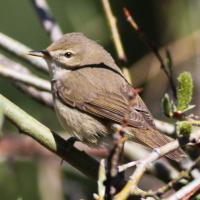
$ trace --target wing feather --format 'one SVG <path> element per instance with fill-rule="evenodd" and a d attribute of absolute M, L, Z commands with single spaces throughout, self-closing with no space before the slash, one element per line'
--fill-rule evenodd
<path fill-rule="evenodd" d="M 125 91 L 117 93 L 115 92 L 109 92 L 105 90 L 100 91 L 96 90 L 90 91 L 93 95 L 90 94 L 90 99 L 88 95 L 83 96 L 83 94 L 81 99 L 78 93 L 83 91 L 82 90 L 76 89 L 76 91 L 70 90 L 66 87 L 60 82 L 57 85 L 58 89 L 57 92 L 58 97 L 66 104 L 70 106 L 78 108 L 82 111 L 98 117 L 108 119 L 114 122 L 118 123 L 122 123 L 125 117 L 127 118 L 128 125 L 136 128 L 140 128 L 147 129 L 149 125 L 153 126 L 153 122 L 151 116 L 145 105 L 140 103 L 142 103 L 139 97 L 136 93 L 135 97 L 134 103 L 131 108 L 131 110 L 129 106 L 128 95 L 124 95 Z M 73 94 L 76 93 L 76 95 Z"/>

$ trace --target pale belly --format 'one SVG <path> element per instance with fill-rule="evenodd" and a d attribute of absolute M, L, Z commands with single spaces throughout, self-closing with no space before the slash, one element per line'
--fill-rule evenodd
<path fill-rule="evenodd" d="M 109 128 L 105 126 L 102 122 L 87 114 L 73 108 L 67 106 L 58 100 L 55 100 L 55 109 L 58 117 L 61 123 L 68 133 L 74 135 L 81 140 L 86 141 L 84 142 L 96 144 L 98 143 L 100 138 L 99 137 L 106 135 L 110 132 Z"/>

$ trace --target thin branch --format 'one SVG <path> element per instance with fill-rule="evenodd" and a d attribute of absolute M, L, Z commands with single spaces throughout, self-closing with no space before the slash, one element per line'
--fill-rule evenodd
<path fill-rule="evenodd" d="M 177 177 L 171 181 L 167 183 L 167 184 L 160 188 L 156 191 L 153 193 L 160 196 L 162 195 L 172 188 L 179 182 L 180 182 L 180 180 L 185 178 L 187 179 L 192 177 L 192 170 L 200 164 L 200 157 L 198 158 L 197 158 L 187 170 L 185 170 L 181 171 Z"/>
<path fill-rule="evenodd" d="M 160 198 L 154 194 L 153 195 L 152 191 L 147 191 L 141 190 L 141 189 L 136 187 L 132 192 L 131 190 L 131 195 L 132 195 L 136 196 L 141 197 L 142 200 L 160 200 Z"/>
<path fill-rule="evenodd" d="M 0 75 L 14 80 L 19 81 L 21 82 L 37 88 L 40 89 L 47 91 L 51 91 L 51 86 L 49 82 L 49 81 L 46 80 L 38 77 L 34 75 L 28 74 L 22 74 L 22 73 L 15 70 L 9 68 L 0 64 Z"/>
<path fill-rule="evenodd" d="M 112 37 L 115 47 L 120 63 L 121 61 L 122 66 L 122 70 L 125 76 L 130 83 L 131 81 L 131 76 L 130 76 L 128 68 L 125 65 L 125 64 L 127 61 L 127 57 L 125 53 L 121 39 L 118 28 L 117 27 L 117 21 L 115 17 L 112 12 L 111 6 L 110 5 L 109 0 L 102 0 L 102 4 L 104 9 L 107 20 L 112 34 Z"/>
<path fill-rule="evenodd" d="M 189 183 L 185 186 L 181 188 L 181 189 L 174 194 L 167 198 L 167 200 L 187 200 L 185 199 L 189 200 L 191 196 L 188 196 L 189 195 L 191 195 L 192 193 L 192 195 L 200 190 L 200 176 L 199 178 L 195 179 Z M 187 196 L 189 197 L 188 198 L 184 198 Z"/>
<path fill-rule="evenodd" d="M 139 27 L 138 25 L 131 15 L 128 9 L 126 8 L 124 8 L 124 14 L 127 20 L 130 24 L 132 27 L 134 29 L 141 39 L 147 46 L 153 52 L 160 63 L 161 69 L 163 70 L 167 77 L 169 81 L 174 97 L 176 98 L 176 87 L 173 78 L 172 70 L 172 66 L 167 64 L 172 62 L 170 62 L 166 63 L 163 59 L 158 49 L 158 48 L 147 36 Z M 170 59 L 169 52 L 170 51 L 166 51 L 166 56 L 168 60 Z"/>
<path fill-rule="evenodd" d="M 76 168 L 89 177 L 93 178 L 97 178 L 98 170 L 98 162 L 83 152 L 74 147 L 74 146 L 71 140 L 65 141 L 63 138 L 56 134 L 50 131 L 50 129 L 45 126 L 32 117 L 20 108 L 18 107 L 2 95 L 0 93 L 0 102 L 4 108 L 4 112 L 5 116 L 9 119 L 18 127 L 21 132 L 31 137 L 37 141 L 52 152 L 56 154 Z"/>
<path fill-rule="evenodd" d="M 32 0 L 34 7 L 38 14 L 40 20 L 46 32 L 49 34 L 51 41 L 55 41 L 61 37 L 62 36 L 62 32 L 60 27 L 59 26 L 55 21 L 50 10 L 48 5 L 46 1 L 44 0 Z"/>
<path fill-rule="evenodd" d="M 48 92 L 42 91 L 35 88 L 27 85 L 21 82 L 18 82 L 16 78 L 16 76 L 14 82 L 13 80 L 14 85 L 25 93 L 41 102 L 46 105 L 52 107 L 53 107 L 53 105 L 52 94 Z M 22 75 L 18 78 L 21 78 L 21 76 L 34 75 L 28 69 L 21 64 L 18 63 L 11 60 L 5 56 L 1 54 L 0 55 L 0 65 L 2 65 L 6 66 L 6 69 L 11 70 L 13 71 L 10 73 L 16 72 L 21 74 Z M 2 74 L 0 74 L 1 76 L 5 76 Z M 37 81 L 36 84 L 38 84 Z M 37 76 L 36 77 L 37 79 Z M 47 87 L 47 84 L 46 85 Z"/>
<path fill-rule="evenodd" d="M 124 133 L 125 133 L 121 125 L 121 128 L 114 133 L 113 137 L 113 147 L 109 153 L 109 155 L 107 159 L 107 163 L 106 178 L 105 186 L 106 186 L 105 190 L 106 194 L 106 198 L 107 200 L 112 199 L 115 192 L 114 186 L 113 183 L 114 178 L 115 178 L 119 175 L 118 170 L 118 165 L 122 151 L 123 151 L 124 144 L 127 139 L 127 138 Z"/>
<path fill-rule="evenodd" d="M 155 125 L 157 129 L 161 132 L 167 134 L 165 135 L 173 136 L 175 132 L 175 126 L 169 123 L 155 119 L 154 118 Z"/>
<path fill-rule="evenodd" d="M 174 168 L 166 158 L 163 158 L 156 161 L 147 167 L 147 171 L 165 182 L 167 182 L 177 177 L 179 173 L 177 169 Z M 125 145 L 125 153 L 127 157 L 131 160 L 135 160 L 135 161 L 144 159 L 144 158 L 148 157 L 149 153 L 144 147 L 140 145 L 135 143 L 135 144 L 130 143 L 132 142 L 127 141 Z M 134 145 L 134 151 L 133 149 L 133 145 Z M 165 173 L 162 172 L 164 171 Z"/>
<path fill-rule="evenodd" d="M 116 19 L 113 14 L 111 8 L 109 1 L 110 0 L 102 0 L 103 7 L 106 15 L 107 19 L 112 35 L 112 37 L 115 47 L 118 57 L 121 61 L 126 62 L 127 60 L 121 40 L 119 32 L 117 27 L 117 23 Z"/>
<path fill-rule="evenodd" d="M 41 59 L 37 59 L 32 57 L 28 55 L 28 52 L 33 50 L 23 44 L 11 38 L 0 32 L 0 47 L 4 48 L 4 49 L 13 54 L 27 61 L 39 69 L 44 70 L 42 71 L 48 72 L 48 68 L 46 62 Z"/>
<path fill-rule="evenodd" d="M 132 190 L 136 187 L 146 170 L 148 165 L 159 159 L 161 157 L 179 148 L 180 146 L 178 139 L 173 141 L 161 147 L 154 149 L 150 155 L 146 158 L 141 161 L 137 166 L 136 170 L 134 172 L 130 177 L 130 179 L 122 190 L 116 195 L 114 199 L 117 200 L 123 200 L 127 198 L 130 194 Z M 196 136 L 191 135 L 189 141 L 195 142 L 195 143 L 199 143 L 200 141 L 200 134 L 199 132 Z M 183 143 L 183 141 L 180 142 Z M 195 137 L 195 141 L 194 140 Z"/>
<path fill-rule="evenodd" d="M 118 171 L 121 172 L 127 170 L 127 169 L 137 165 L 137 163 L 140 161 L 132 161 L 130 162 L 129 162 L 125 164 L 118 166 Z"/>
<path fill-rule="evenodd" d="M 183 66 L 181 65 L 194 57 L 198 56 L 200 52 L 200 49 L 196 48 L 196 46 L 200 38 L 200 30 L 197 31 L 193 33 L 174 42 L 172 42 L 166 45 L 169 50 L 170 48 L 171 55 L 173 55 L 173 60 L 174 66 L 179 67 Z M 137 62 L 133 64 L 130 68 L 131 75 L 132 74 L 140 74 L 140 76 L 139 77 L 135 76 L 133 81 L 135 86 L 136 85 L 140 85 L 144 83 L 147 79 L 150 80 L 156 77 L 160 72 L 160 64 L 154 54 L 152 52 L 145 56 Z M 163 58 L 164 55 L 165 57 L 165 51 L 166 47 L 163 47 L 158 50 Z M 142 71 L 146 71 L 150 68 L 151 69 L 150 73 L 139 73 Z"/>
<path fill-rule="evenodd" d="M 53 101 L 52 94 L 49 92 L 42 91 L 30 86 L 26 87 L 28 86 L 23 84 L 16 82 L 13 84 L 23 92 L 39 102 L 43 104 L 49 106 L 47 107 L 53 108 Z"/>

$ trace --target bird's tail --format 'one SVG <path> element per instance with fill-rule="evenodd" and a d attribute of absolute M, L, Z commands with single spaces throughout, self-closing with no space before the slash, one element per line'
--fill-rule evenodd
<path fill-rule="evenodd" d="M 158 131 L 154 129 L 148 130 L 144 130 L 144 131 L 136 129 L 134 129 L 134 134 L 136 141 L 145 145 L 153 149 L 164 145 L 172 141 L 173 141 L 173 139 L 163 134 L 162 134 Z M 182 159 L 186 157 L 186 155 L 182 149 L 180 148 L 166 155 L 169 159 L 174 160 L 178 162 L 182 160 Z"/>

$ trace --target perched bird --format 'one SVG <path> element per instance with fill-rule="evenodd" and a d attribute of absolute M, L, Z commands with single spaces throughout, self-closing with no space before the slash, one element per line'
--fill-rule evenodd
<path fill-rule="evenodd" d="M 113 133 L 112 127 L 117 124 L 121 124 L 125 116 L 128 116 L 127 121 L 127 128 L 130 140 L 139 142 L 151 148 L 159 147 L 173 140 L 156 130 L 152 116 L 140 97 L 126 79 L 110 54 L 100 45 L 94 41 L 88 38 L 83 33 L 68 33 L 50 45 L 47 49 L 40 51 L 30 51 L 30 55 L 42 57 L 47 63 L 49 68 L 52 91 L 55 109 L 59 119 L 68 132 L 73 134 L 83 141 L 90 144 L 98 144 L 101 138 L 105 138 Z M 178 161 L 184 156 L 184 152 L 180 149 L 166 155 L 171 159 Z M 131 107 L 129 101 L 129 92 L 133 90 L 133 95 Z"/>

